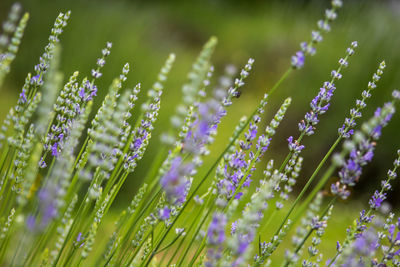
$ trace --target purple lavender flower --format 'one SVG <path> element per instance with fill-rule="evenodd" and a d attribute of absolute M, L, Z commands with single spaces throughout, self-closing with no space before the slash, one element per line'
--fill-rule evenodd
<path fill-rule="evenodd" d="M 34 231 L 36 224 L 36 220 L 35 216 L 31 215 L 28 215 L 27 217 L 26 224 L 27 228 L 31 231 Z"/>
<path fill-rule="evenodd" d="M 76 239 L 73 243 L 75 247 L 79 247 L 80 248 L 84 246 L 85 242 L 84 243 L 85 237 L 84 238 L 81 232 L 78 233 L 80 234 L 78 234 Z"/>
<path fill-rule="evenodd" d="M 342 247 L 339 241 L 337 241 L 336 244 L 336 249 L 339 253 L 340 252 L 342 251 Z"/>
<path fill-rule="evenodd" d="M 394 90 L 392 93 L 392 97 L 395 99 L 399 100 L 400 98 L 400 91 L 398 90 Z"/>
<path fill-rule="evenodd" d="M 237 225 L 237 223 L 239 222 L 235 221 L 231 224 L 231 232 L 230 230 L 231 235 L 234 235 L 236 233 Z"/>
<path fill-rule="evenodd" d="M 304 145 L 300 145 L 297 140 L 293 141 L 293 136 L 291 136 L 287 139 L 288 143 L 289 149 L 291 152 L 298 153 L 302 151 L 305 147 Z"/>
<path fill-rule="evenodd" d="M 257 135 L 258 127 L 257 125 L 260 121 L 260 117 L 256 114 L 253 118 L 253 122 L 249 124 L 248 130 L 245 134 L 244 140 L 238 140 L 239 147 L 234 151 L 225 157 L 225 164 L 223 170 L 220 166 L 218 172 L 221 176 L 217 184 L 217 188 L 219 192 L 219 204 L 223 206 L 235 195 L 235 199 L 240 199 L 242 192 L 236 192 L 239 185 L 249 186 L 251 182 L 251 173 L 255 170 L 254 166 L 250 166 L 250 164 L 253 160 L 258 161 L 268 147 L 270 139 L 264 136 L 260 136 L 255 147 L 260 150 L 259 156 L 255 159 L 255 155 L 251 150 L 248 154 L 249 159 L 247 159 L 247 151 L 251 149 L 253 142 Z"/>
<path fill-rule="evenodd" d="M 263 109 L 266 105 L 267 95 L 265 95 L 258 110 L 258 114 L 254 115 L 250 124 L 248 130 L 245 134 L 245 140 L 238 140 L 239 147 L 224 158 L 225 162 L 221 165 L 217 171 L 218 177 L 217 187 L 218 191 L 218 206 L 224 206 L 231 200 L 233 196 L 238 200 L 244 194 L 238 190 L 243 186 L 247 187 L 250 186 L 252 173 L 255 171 L 255 163 L 260 161 L 261 158 L 268 148 L 272 137 L 284 116 L 288 107 L 292 101 L 288 97 L 281 106 L 271 122 L 265 129 L 265 134 L 260 135 L 255 146 L 257 150 L 246 152 L 250 150 L 257 135 L 258 127 L 257 125 L 261 119 L 259 115 L 263 113 Z"/>
<path fill-rule="evenodd" d="M 169 219 L 171 214 L 171 210 L 166 206 L 164 208 L 159 211 L 159 216 L 161 220 L 165 221 Z"/>
<path fill-rule="evenodd" d="M 361 235 L 352 243 L 351 248 L 352 253 L 346 258 L 341 266 L 345 267 L 360 266 L 365 266 L 369 265 L 371 258 L 377 253 L 377 249 L 380 247 L 378 234 L 376 232 L 373 228 L 369 228 L 368 230 Z"/>
<path fill-rule="evenodd" d="M 179 157 L 174 158 L 169 169 L 165 175 L 161 179 L 161 184 L 166 194 L 167 199 L 172 203 L 176 205 L 178 204 L 182 204 L 185 199 L 186 195 L 186 189 L 188 181 L 186 177 L 190 176 L 193 170 L 194 166 L 192 163 L 184 163 L 181 157 L 177 156 Z"/>
<path fill-rule="evenodd" d="M 311 111 L 306 113 L 304 119 L 298 125 L 299 131 L 307 135 L 311 135 L 314 134 L 315 126 L 319 121 L 318 116 L 325 113 L 328 109 L 330 105 L 329 101 L 330 101 L 336 88 L 332 82 L 328 82 L 325 82 L 323 86 L 320 90 L 316 97 L 310 102 Z M 336 75 L 331 79 L 333 81 L 340 76 Z"/>
<path fill-rule="evenodd" d="M 360 236 L 363 231 L 367 228 L 367 224 L 371 223 L 374 217 L 376 217 L 373 215 L 369 215 L 365 210 L 361 210 L 359 218 L 356 220 L 355 237 L 356 237 Z"/>
<path fill-rule="evenodd" d="M 54 143 L 51 149 L 52 155 L 52 156 L 57 157 L 59 154 L 58 147 L 58 143 Z"/>
<path fill-rule="evenodd" d="M 81 87 L 78 93 L 78 94 L 82 100 L 83 99 L 85 98 L 85 87 Z"/>
<path fill-rule="evenodd" d="M 32 85 L 39 86 L 43 84 L 43 80 L 41 79 L 40 74 L 36 74 L 38 75 L 32 77 L 30 82 L 31 82 Z M 46 71 L 44 68 L 43 71 Z"/>
<path fill-rule="evenodd" d="M 400 217 L 398 218 L 396 223 L 391 223 L 395 214 L 391 213 L 388 217 L 385 224 L 384 223 L 383 228 L 386 233 L 381 233 L 378 236 L 382 244 L 378 244 L 377 247 L 382 246 L 383 256 L 380 261 L 379 265 L 377 260 L 373 258 L 372 265 L 381 266 L 389 266 L 388 263 L 391 262 L 390 266 L 399 266 L 400 248 Z M 389 244 L 387 247 L 384 243 L 384 238 L 385 236 Z"/>
<path fill-rule="evenodd" d="M 199 103 L 199 112 L 196 120 L 192 124 L 184 140 L 184 144 L 183 146 L 186 152 L 193 154 L 202 154 L 206 153 L 206 146 L 209 142 L 209 138 L 215 132 L 216 128 L 219 123 L 221 119 L 226 113 L 226 112 L 218 101 L 211 99 L 205 103 Z"/>
<path fill-rule="evenodd" d="M 339 136 L 340 135 L 344 137 L 342 138 L 347 138 L 351 137 L 354 133 L 354 131 L 355 130 L 351 129 L 347 131 L 346 130 L 346 126 L 344 123 L 341 128 L 338 129 Z"/>
<path fill-rule="evenodd" d="M 26 91 L 27 90 L 23 89 L 19 96 L 20 100 L 22 103 L 26 103 L 27 101 L 26 95 Z"/>
<path fill-rule="evenodd" d="M 257 125 L 255 123 L 251 123 L 250 122 L 248 131 L 243 135 L 245 135 L 245 139 L 244 141 L 242 140 L 239 141 L 239 144 L 242 150 L 248 150 L 250 149 L 252 145 L 252 141 L 256 138 L 258 129 Z M 256 123 L 259 121 L 259 117 L 256 117 Z"/>
<path fill-rule="evenodd" d="M 376 84 L 379 80 L 386 66 L 384 61 L 381 62 L 377 71 L 373 74 L 372 79 L 368 84 L 368 88 L 362 92 L 361 96 L 362 96 L 361 100 L 357 98 L 355 108 L 350 109 L 350 117 L 346 118 L 342 127 L 338 129 L 339 136 L 344 138 L 348 138 L 355 133 L 353 129 L 356 125 L 356 120 L 362 116 L 362 111 L 366 106 L 366 100 L 371 97 L 371 91 L 376 88 Z"/>
<path fill-rule="evenodd" d="M 379 192 L 377 189 L 374 194 L 369 201 L 370 206 L 372 209 L 376 209 L 380 207 L 382 204 L 382 203 L 386 198 L 386 193 Z"/>
<path fill-rule="evenodd" d="M 389 214 L 384 225 L 378 222 L 373 226 L 366 228 L 366 226 L 362 224 L 362 230 L 357 233 L 356 238 L 350 245 L 349 252 L 345 256 L 347 257 L 343 260 L 344 264 L 340 266 L 365 266 L 370 264 L 372 266 L 387 266 L 388 262 L 392 261 L 393 267 L 399 261 L 395 258 L 400 255 L 400 217 L 395 224 L 391 223 L 395 214 Z M 380 261 L 375 256 L 381 246 L 384 255 Z M 364 222 L 371 221 L 371 219 L 363 213 L 360 217 L 365 217 Z M 386 233 L 376 231 L 375 227 L 382 227 Z M 388 247 L 384 242 L 385 237 L 389 243 Z"/>
<path fill-rule="evenodd" d="M 273 138 L 268 138 L 264 135 L 260 135 L 262 136 L 259 136 L 258 141 L 257 139 L 256 149 L 261 151 L 260 155 L 261 154 L 262 155 L 267 151 L 269 146 L 272 139 Z"/>
<path fill-rule="evenodd" d="M 299 130 L 302 134 L 309 135 L 314 134 L 315 126 L 319 121 L 319 116 L 325 113 L 328 109 L 330 105 L 330 101 L 336 88 L 334 82 L 342 78 L 342 74 L 340 72 L 342 68 L 348 65 L 347 59 L 352 55 L 352 52 L 348 51 L 347 52 L 346 58 L 338 60 L 340 65 L 338 69 L 331 72 L 331 76 L 332 78 L 330 82 L 324 82 L 323 87 L 321 87 L 319 93 L 312 100 L 310 104 L 311 110 L 305 114 L 304 120 L 303 120 L 298 124 Z M 355 48 L 357 45 L 356 41 L 351 44 L 351 49 Z M 350 134 L 345 132 L 344 127 L 342 130 L 343 134 Z M 307 49 L 307 45 L 305 49 Z"/>
<path fill-rule="evenodd" d="M 208 243 L 211 245 L 218 245 L 222 244 L 225 240 L 226 239 L 225 234 L 225 227 L 227 222 L 226 215 L 223 213 L 218 212 L 213 214 L 212 220 L 208 229 L 207 233 Z"/>
<path fill-rule="evenodd" d="M 216 262 L 222 257 L 223 246 L 222 246 L 226 239 L 225 232 L 225 227 L 227 223 L 227 219 L 225 214 L 220 212 L 215 212 L 213 215 L 212 220 L 208 228 L 207 233 L 207 242 L 210 247 L 207 251 L 208 260 L 204 265 L 208 267 L 216 266 Z"/>
<path fill-rule="evenodd" d="M 82 101 L 87 102 L 93 99 L 93 97 L 97 95 L 97 86 L 93 83 L 92 83 L 87 80 L 86 80 L 81 86 L 79 89 L 78 94 Z"/>
<path fill-rule="evenodd" d="M 388 234 L 389 232 L 388 239 L 391 243 L 395 243 L 398 242 L 397 246 L 400 246 L 400 243 L 397 241 L 400 241 L 400 216 L 395 224 L 391 224 L 388 229 Z M 395 232 L 396 228 L 397 230 L 397 235 Z"/>
<path fill-rule="evenodd" d="M 324 19 L 319 20 L 317 24 L 318 26 L 318 30 L 313 30 L 311 33 L 311 39 L 308 43 L 306 42 L 300 42 L 301 51 L 296 52 L 296 53 L 291 59 L 291 65 L 293 69 L 298 69 L 303 67 L 306 55 L 314 55 L 316 52 L 316 44 L 322 42 L 323 38 L 323 33 L 330 31 L 330 22 L 336 19 L 337 15 L 336 10 L 340 8 L 342 4 L 341 0 L 333 0 L 331 9 L 326 9 Z M 357 46 L 356 42 L 352 42 L 351 50 Z"/>
<path fill-rule="evenodd" d="M 380 138 L 382 128 L 386 126 L 392 117 L 394 110 L 393 104 L 389 102 L 384 105 L 383 109 L 379 108 L 375 111 L 373 118 L 369 119 L 371 120 L 362 126 L 363 130 L 367 136 L 366 138 L 362 133 L 358 133 L 356 145 L 350 152 L 349 157 L 343 164 L 341 169 L 339 172 L 340 182 L 343 186 L 338 183 L 331 185 L 331 190 L 333 194 L 339 195 L 343 198 L 348 196 L 348 191 L 346 194 L 346 186 L 354 186 L 362 172 L 362 167 L 372 160 L 376 143 L 374 142 Z"/>
<path fill-rule="evenodd" d="M 41 159 L 40 159 L 38 164 L 39 166 L 39 168 L 46 168 L 47 166 L 47 165 L 44 159 L 43 158 L 42 156 Z"/>
<path fill-rule="evenodd" d="M 292 56 L 291 60 L 291 64 L 294 69 L 299 69 L 303 67 L 305 62 L 305 56 L 303 52 L 304 51 L 297 51 L 295 55 Z"/>
<path fill-rule="evenodd" d="M 336 183 L 331 184 L 330 191 L 331 189 L 332 194 L 336 195 L 343 199 L 347 199 L 350 195 L 350 191 L 348 189 L 347 191 L 347 186 L 345 185 L 340 184 L 340 182 L 336 182 Z"/>
<path fill-rule="evenodd" d="M 49 189 L 42 189 L 40 190 L 38 195 L 40 206 L 40 222 L 38 226 L 40 229 L 44 229 L 57 215 L 58 214 L 56 205 L 55 200 L 55 196 L 57 193 L 57 188 L 53 188 Z"/>
<path fill-rule="evenodd" d="M 96 70 L 92 69 L 91 73 L 93 77 L 93 78 L 97 79 L 101 77 L 102 75 L 102 73 Z"/>
<path fill-rule="evenodd" d="M 362 172 L 361 164 L 361 160 L 363 163 L 367 161 L 365 161 L 363 155 L 359 152 L 355 150 L 353 150 L 350 154 L 350 158 L 345 164 L 339 172 L 339 177 L 341 178 L 341 182 L 346 185 L 353 186 L 358 179 Z M 372 145 L 370 145 L 370 149 L 372 149 Z M 367 159 L 371 158 L 369 155 Z"/>
<path fill-rule="evenodd" d="M 227 200 L 231 199 L 237 188 L 243 179 L 245 179 L 244 184 L 249 185 L 251 176 L 244 177 L 246 171 L 249 165 L 246 159 L 246 154 L 242 151 L 237 151 L 229 156 L 229 160 L 225 166 L 223 173 L 223 178 L 218 182 L 217 186 L 221 195 L 224 195 Z M 235 199 L 239 199 L 242 194 L 236 194 Z"/>

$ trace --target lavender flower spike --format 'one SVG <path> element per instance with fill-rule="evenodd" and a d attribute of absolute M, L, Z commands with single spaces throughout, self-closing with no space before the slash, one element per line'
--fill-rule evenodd
<path fill-rule="evenodd" d="M 0 54 L 2 54 L 7 48 L 10 42 L 11 36 L 16 30 L 16 25 L 20 16 L 21 10 L 22 9 L 21 4 L 17 3 L 14 3 L 11 8 L 10 12 L 9 12 L 7 20 L 2 23 L 2 32 L 0 35 Z"/>
<path fill-rule="evenodd" d="M 375 210 L 379 208 L 384 200 L 386 199 L 387 192 L 391 190 L 392 188 L 391 181 L 397 178 L 397 170 L 400 166 L 400 148 L 398 151 L 397 149 L 398 158 L 395 159 L 393 163 L 393 169 L 388 170 L 386 180 L 382 180 L 381 183 L 381 189 L 380 191 L 376 190 L 371 198 L 369 202 L 371 209 Z"/>
<path fill-rule="evenodd" d="M 314 55 L 316 52 L 316 45 L 321 42 L 322 42 L 323 38 L 323 33 L 330 31 L 330 23 L 337 18 L 337 10 L 342 7 L 342 0 L 332 0 L 331 5 L 331 9 L 326 9 L 324 19 L 318 20 L 318 30 L 313 30 L 311 33 L 311 40 L 307 43 L 308 42 L 303 42 L 300 44 L 301 50 L 296 52 L 296 53 L 291 59 L 291 65 L 293 69 L 299 69 L 303 67 L 305 62 L 305 57 L 308 55 Z"/>
<path fill-rule="evenodd" d="M 10 70 L 10 66 L 16 57 L 26 26 L 29 19 L 29 13 L 25 13 L 20 20 L 18 25 L 15 29 L 15 23 L 19 16 L 19 12 L 20 7 L 19 4 L 14 4 L 11 11 L 9 18 L 11 20 L 3 24 L 3 28 L 4 32 L 0 36 L 0 86 L 2 85 L 6 76 Z M 10 40 L 7 34 L 11 35 L 14 30 L 14 33 Z M 14 8 L 18 6 L 19 8 Z"/>
<path fill-rule="evenodd" d="M 366 100 L 371 97 L 371 92 L 376 88 L 376 84 L 380 79 L 386 66 L 385 61 L 382 61 L 379 65 L 378 69 L 376 71 L 372 76 L 372 80 L 368 82 L 367 89 L 362 92 L 362 96 L 361 100 L 357 99 L 355 107 L 350 110 L 350 117 L 346 118 L 341 128 L 338 129 L 339 135 L 344 138 L 349 138 L 354 132 L 353 128 L 356 126 L 356 119 L 360 118 L 362 115 L 361 111 L 366 107 Z"/>
<path fill-rule="evenodd" d="M 223 250 L 223 245 L 226 239 L 225 231 L 225 227 L 227 223 L 227 219 L 225 214 L 220 212 L 215 212 L 213 215 L 212 220 L 208 228 L 207 235 L 207 243 L 210 248 L 207 251 L 207 256 L 208 260 L 205 264 L 206 267 L 211 267 L 218 266 L 218 261 L 221 259 Z"/>
<path fill-rule="evenodd" d="M 167 200 L 171 203 L 175 205 L 183 202 L 186 196 L 186 191 L 187 177 L 191 175 L 194 167 L 192 164 L 183 164 L 182 157 L 176 157 L 172 162 L 168 172 L 163 176 L 160 182 L 163 188 L 166 193 Z"/>
<path fill-rule="evenodd" d="M 142 158 L 147 147 L 149 141 L 151 137 L 151 133 L 155 127 L 153 125 L 158 118 L 161 100 L 161 96 L 164 88 L 164 84 L 167 79 L 169 73 L 175 60 L 175 54 L 170 54 L 165 63 L 161 69 L 157 77 L 157 81 L 153 84 L 152 88 L 148 92 L 148 101 L 142 105 L 141 110 L 142 108 L 143 116 L 139 124 L 131 133 L 132 141 L 129 145 L 129 149 L 128 153 L 124 157 L 124 168 L 129 172 L 133 172 L 136 167 L 137 162 Z"/>
<path fill-rule="evenodd" d="M 207 73 L 210 66 L 210 60 L 213 52 L 217 44 L 217 38 L 211 37 L 203 47 L 201 51 L 187 76 L 188 80 L 182 87 L 182 102 L 177 107 L 175 113 L 171 118 L 171 123 L 173 128 L 178 129 L 183 126 L 183 124 L 191 106 L 193 106 L 198 99 L 200 92 L 202 88 L 204 79 L 206 79 Z M 174 141 L 174 137 L 169 134 L 165 134 L 164 140 L 170 139 Z"/>
<path fill-rule="evenodd" d="M 227 241 L 227 246 L 232 250 L 231 266 L 241 266 L 245 264 L 251 256 L 252 249 L 250 245 L 253 241 L 256 234 L 256 231 L 263 216 L 263 213 L 268 206 L 267 202 L 274 196 L 273 191 L 274 180 L 270 180 L 268 181 L 261 181 L 259 187 L 251 197 L 251 201 L 246 206 L 242 214 L 242 217 L 237 221 L 236 230 L 232 236 Z"/>
<path fill-rule="evenodd" d="M 325 113 L 328 109 L 330 105 L 330 101 L 336 88 L 334 82 L 337 80 L 341 79 L 342 75 L 341 73 L 342 68 L 347 66 L 347 62 L 349 57 L 354 53 L 349 51 L 350 48 L 352 50 L 357 47 L 357 42 L 352 42 L 351 46 L 347 50 L 346 55 L 344 59 L 339 60 L 339 65 L 338 69 L 331 71 L 331 77 L 332 77 L 330 82 L 324 82 L 323 86 L 320 89 L 320 91 L 310 103 L 311 111 L 307 113 L 302 121 L 298 124 L 299 130 L 302 134 L 309 135 L 314 134 L 315 126 L 319 121 L 319 116 Z"/>
<path fill-rule="evenodd" d="M 353 143 L 346 142 L 344 145 L 345 149 L 350 151 L 349 157 L 346 161 L 338 160 L 338 162 L 342 161 L 342 167 L 339 172 L 340 182 L 331 185 L 331 190 L 333 194 L 338 195 L 343 198 L 347 198 L 350 192 L 345 188 L 348 186 L 354 186 L 362 172 L 362 167 L 372 160 L 375 147 L 375 143 L 380 137 L 382 128 L 385 127 L 390 120 L 395 111 L 393 103 L 387 102 L 382 109 L 378 108 L 375 112 L 374 116 L 366 123 L 362 124 L 362 132 L 357 132 L 353 138 Z"/>

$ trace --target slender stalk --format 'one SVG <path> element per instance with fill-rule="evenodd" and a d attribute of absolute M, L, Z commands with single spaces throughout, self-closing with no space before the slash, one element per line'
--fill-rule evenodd
<path fill-rule="evenodd" d="M 179 261 L 178 262 L 178 266 L 180 266 L 182 265 L 185 258 L 194 242 L 196 237 L 200 231 L 202 227 L 206 221 L 208 217 L 214 209 L 215 201 L 214 201 L 210 203 L 212 204 L 211 205 L 206 213 L 203 217 L 201 221 L 198 225 L 196 230 L 192 238 L 189 243 L 189 244 L 184 252 L 181 256 Z M 206 241 L 207 236 L 205 235 L 202 240 L 202 243 Z M 212 197 L 208 198 L 211 199 L 211 198 Z"/>
<path fill-rule="evenodd" d="M 3 213 L 3 211 L 6 206 L 7 202 L 8 194 L 10 190 L 7 190 L 7 195 L 5 199 L 4 196 L 4 192 L 7 187 L 8 182 L 10 177 L 9 178 L 10 169 L 14 166 L 13 163 L 15 160 L 16 155 L 15 150 L 16 149 L 12 149 L 11 154 L 11 160 L 8 165 L 6 169 L 6 171 L 4 175 L 4 181 L 0 190 L 0 195 L 3 199 L 2 200 L 2 204 L 0 207 L 0 215 L 4 214 Z M 10 184 L 10 188 L 11 190 L 11 186 Z"/>
<path fill-rule="evenodd" d="M 89 140 L 89 136 L 88 135 L 85 139 L 84 143 L 82 144 L 81 149 L 76 157 L 75 161 L 73 167 L 74 165 L 74 169 L 75 169 L 78 163 L 81 158 L 81 157 L 87 146 Z"/>
<path fill-rule="evenodd" d="M 192 223 L 189 228 L 186 232 L 186 234 L 181 240 L 174 252 L 172 256 L 170 256 L 170 258 L 166 266 L 171 266 L 173 260 L 180 250 L 180 249 L 182 246 L 188 235 L 194 227 L 195 225 L 196 224 Z M 195 221 L 199 218 L 203 211 L 203 207 L 200 212 L 198 212 L 196 216 Z M 162 264 L 162 263 L 165 258 L 167 254 L 165 253 L 160 263 L 161 266 Z M 195 236 L 196 235 L 193 235 L 193 239 Z"/>
<path fill-rule="evenodd" d="M 336 252 L 335 256 L 333 258 L 327 266 L 328 267 L 329 267 L 335 262 L 337 258 L 340 254 L 339 252 Z"/>
<path fill-rule="evenodd" d="M 160 250 L 155 252 L 155 254 L 157 254 L 167 249 L 173 245 L 179 238 L 180 237 L 182 236 L 182 233 L 181 233 L 177 235 L 169 244 L 162 248 Z"/>
<path fill-rule="evenodd" d="M 11 224 L 6 235 L 0 244 L 0 262 L 2 262 L 3 258 L 7 251 L 9 241 L 10 241 L 12 234 L 15 230 L 15 219 L 14 220 Z M 15 210 L 14 217 L 15 218 L 22 212 L 21 211 L 21 207 L 19 207 Z M 25 238 L 26 231 L 25 230 L 20 240 L 20 241 Z M 18 245 L 17 250 L 14 254 L 13 258 L 15 258 L 19 248 L 21 247 L 19 246 Z M 23 244 L 23 243 L 24 242 L 20 243 Z"/>
<path fill-rule="evenodd" d="M 269 95 L 272 95 L 274 93 L 284 80 L 288 79 L 287 78 L 293 70 L 292 66 L 291 68 L 290 66 L 286 71 L 281 77 L 268 92 Z"/>
<path fill-rule="evenodd" d="M 296 255 L 302 247 L 306 241 L 311 235 L 314 230 L 312 229 L 310 229 L 306 236 L 303 239 L 296 249 L 295 251 Z M 287 260 L 285 260 L 283 264 L 282 265 L 282 266 L 287 267 L 289 266 L 290 262 Z"/>
<path fill-rule="evenodd" d="M 275 216 L 278 211 L 278 210 L 276 207 L 271 214 L 269 216 L 268 220 L 264 225 L 263 223 L 263 227 L 261 229 L 260 233 L 263 233 L 264 231 L 264 229 L 268 229 Z"/>
<path fill-rule="evenodd" d="M 13 256 L 12 260 L 10 264 L 10 266 L 13 266 L 14 264 L 15 259 L 16 261 L 17 256 L 19 253 L 20 248 L 21 248 L 24 243 L 26 237 L 25 232 L 26 234 L 26 228 L 22 238 L 20 240 L 18 244 L 17 249 Z"/>
<path fill-rule="evenodd" d="M 326 172 L 324 174 L 321 179 L 311 192 L 307 197 L 300 208 L 297 214 L 293 220 L 293 224 L 294 223 L 298 220 L 301 215 L 305 210 L 308 205 L 319 191 L 324 187 L 326 183 L 332 175 L 336 168 L 337 167 L 331 166 L 330 166 Z"/>
<path fill-rule="evenodd" d="M 189 264 L 189 266 L 193 266 L 193 265 L 201 253 L 205 246 L 206 245 L 205 240 L 204 238 L 203 240 L 196 252 L 196 253 L 192 258 Z"/>
<path fill-rule="evenodd" d="M 2 153 L 2 157 L 0 161 L 1 162 L 0 165 L 0 171 L 4 170 L 3 169 L 3 167 L 7 159 L 10 152 L 10 148 L 8 144 L 6 144 L 5 152 Z"/>
<path fill-rule="evenodd" d="M 146 206 L 144 208 L 138 207 L 138 211 L 141 213 L 137 213 L 133 218 L 132 222 L 131 222 L 127 224 L 129 228 L 125 231 L 127 232 L 122 231 L 123 233 L 121 239 L 121 244 L 125 244 L 136 228 L 139 224 L 140 226 L 139 221 L 143 216 L 147 210 L 154 208 L 154 205 L 156 205 L 156 202 L 154 202 L 159 196 L 161 193 L 161 188 L 152 198 L 151 200 L 146 202 Z M 121 249 L 121 253 L 120 254 L 122 258 L 127 252 L 130 246 L 130 244 L 129 244 L 123 249 Z M 111 256 L 110 254 L 110 258 L 108 261 L 112 258 L 114 254 L 112 254 Z M 139 249 L 138 247 L 137 250 Z"/>

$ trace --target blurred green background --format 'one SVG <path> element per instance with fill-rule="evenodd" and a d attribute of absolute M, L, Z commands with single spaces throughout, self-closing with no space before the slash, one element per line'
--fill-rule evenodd
<path fill-rule="evenodd" d="M 28 0 L 20 2 L 31 17 L 17 58 L 1 92 L 0 105 L 1 120 L 15 102 L 27 73 L 32 71 L 47 42 L 49 31 L 58 12 L 72 10 L 70 22 L 61 38 L 62 48 L 62 70 L 67 78 L 75 69 L 88 76 L 107 40 L 113 42 L 113 48 L 99 83 L 100 90 L 96 104 L 99 105 L 111 81 L 120 71 L 126 61 L 133 67 L 128 79 L 128 87 L 141 82 L 144 89 L 149 88 L 154 80 L 159 69 L 170 52 L 176 53 L 177 59 L 168 81 L 162 101 L 162 108 L 150 146 L 144 158 L 125 187 L 122 196 L 122 204 L 142 180 L 159 148 L 159 134 L 169 127 L 169 115 L 173 112 L 181 94 L 181 86 L 186 80 L 186 75 L 203 44 L 214 34 L 220 41 L 213 57 L 216 72 L 214 83 L 229 63 L 241 68 L 250 56 L 255 59 L 255 65 L 241 96 L 228 111 L 228 116 L 224 119 L 210 157 L 205 162 L 206 167 L 221 152 L 241 115 L 249 115 L 267 88 L 272 86 L 289 65 L 291 55 L 298 49 L 300 41 L 309 40 L 311 30 L 316 28 L 316 21 L 322 17 L 325 8 L 329 7 L 329 1 L 227 1 L 222 0 L 182 1 L 93 1 Z M 279 129 L 265 158 L 274 157 L 278 165 L 288 152 L 286 138 L 291 135 L 298 136 L 297 124 L 308 110 L 310 101 L 318 91 L 324 81 L 329 79 L 331 70 L 337 68 L 337 62 L 344 54 L 351 41 L 356 40 L 360 43 L 356 53 L 350 60 L 349 68 L 344 70 L 342 79 L 337 84 L 337 90 L 328 113 L 322 116 L 315 135 L 304 140 L 306 148 L 303 154 L 306 162 L 298 185 L 302 186 L 337 136 L 337 130 L 381 61 L 386 60 L 387 68 L 368 106 L 364 119 L 372 115 L 375 108 L 389 99 L 392 90 L 400 86 L 400 27 L 400 1 L 378 1 L 346 1 L 337 19 L 332 26 L 332 30 L 318 47 L 316 56 L 307 59 L 305 68 L 294 73 L 270 100 L 264 120 L 265 125 L 286 96 L 292 96 L 293 103 L 284 121 Z M 356 187 L 352 198 L 366 201 L 372 189 L 378 187 L 380 181 L 390 167 L 400 145 L 399 133 L 400 125 L 400 114 L 396 114 L 392 122 L 385 130 L 376 150 L 374 161 L 366 168 L 360 183 Z M 0 21 L 4 20 L 12 1 L 2 0 L 0 4 Z M 400 199 L 392 195 L 390 202 L 394 203 Z"/>

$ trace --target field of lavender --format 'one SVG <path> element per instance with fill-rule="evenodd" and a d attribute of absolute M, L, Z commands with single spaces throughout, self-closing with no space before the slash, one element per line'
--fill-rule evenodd
<path fill-rule="evenodd" d="M 385 1 L 381 6 L 372 1 L 344 3 L 340 0 L 305 2 L 280 1 L 243 8 L 222 1 L 210 2 L 209 6 L 176 2 L 147 4 L 121 1 L 71 2 L 44 1 L 39 5 L 30 3 L 0 4 L 3 26 L 0 35 L 0 88 L 1 92 L 0 171 L 0 263 L 5 266 L 369 266 L 400 266 L 400 219 L 396 215 L 397 170 L 400 165 L 400 143 L 396 139 L 400 121 L 395 109 L 400 98 L 398 70 L 400 61 L 396 48 L 400 35 L 386 26 L 399 22 L 396 2 Z M 53 25 L 48 38 L 44 29 Z M 52 12 L 60 12 L 55 21 Z M 3 5 L 11 11 L 3 13 Z"/>

